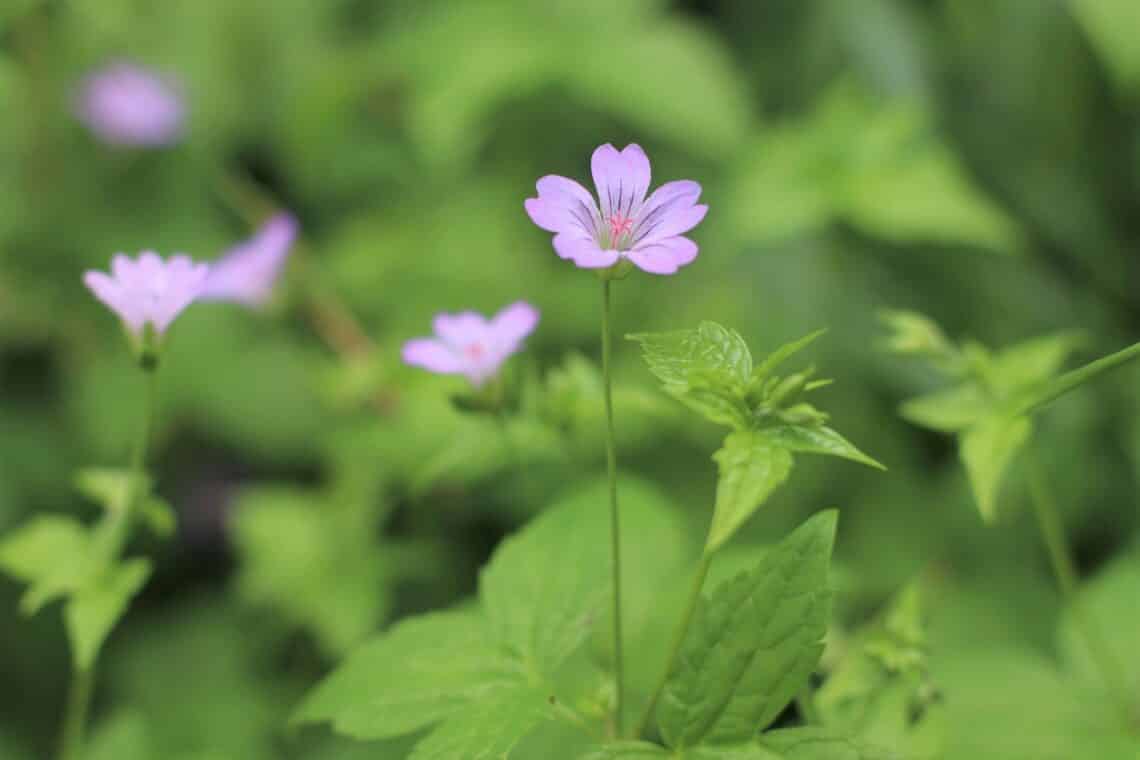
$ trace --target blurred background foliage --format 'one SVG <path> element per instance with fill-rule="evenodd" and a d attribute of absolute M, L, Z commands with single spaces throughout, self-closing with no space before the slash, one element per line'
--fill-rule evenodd
<path fill-rule="evenodd" d="M 403 745 L 347 745 L 315 731 L 287 731 L 285 720 L 301 695 L 358 640 L 400 616 L 464 599 L 496 541 L 602 466 L 597 281 L 559 261 L 521 208 L 542 173 L 588 178 L 588 154 L 600 142 L 640 142 L 651 156 L 656 179 L 698 178 L 712 211 L 697 233 L 700 260 L 675 278 L 631 277 L 616 288 L 621 332 L 690 327 L 705 317 L 739 329 L 758 353 L 823 326 L 831 329 L 810 356 L 837 383 L 820 396 L 844 434 L 891 469 L 886 475 L 836 461 L 806 461 L 737 542 L 760 545 L 822 507 L 841 507 L 839 630 L 859 626 L 914 577 L 925 578 L 931 672 L 949 719 L 949 758 L 1085 758 L 1088 738 L 1101 735 L 1109 708 L 1080 691 L 1085 683 L 1015 468 L 995 528 L 982 526 L 951 440 L 909 426 L 896 415 L 899 401 L 934 386 L 933 375 L 875 350 L 877 308 L 913 308 L 994 347 L 1069 327 L 1086 331 L 1083 360 L 1135 341 L 1140 316 L 1140 3 L 1117 0 L 5 0 L 0 18 L 0 531 L 38 512 L 97 513 L 71 486 L 76 468 L 124 463 L 141 389 L 115 321 L 81 286 L 81 271 L 146 247 L 212 259 L 278 205 L 298 215 L 305 238 L 268 313 L 212 304 L 193 307 L 173 329 L 161 385 L 157 488 L 179 511 L 177 537 L 138 546 L 159 563 L 156 576 L 110 641 L 96 711 L 97 758 L 401 758 Z M 1140 637 L 1136 595 L 1140 374 L 1130 369 L 1067 398 L 1041 417 L 1035 439 L 1105 623 L 1121 645 Z M 616 372 L 620 455 L 626 472 L 662 485 L 698 545 L 712 505 L 718 433 L 658 392 L 631 344 L 621 344 Z M 526 355 L 513 364 L 514 409 L 505 421 L 460 414 L 448 401 L 463 384 L 399 366 L 399 343 L 424 333 L 437 310 L 493 310 L 522 297 L 545 315 Z M 51 745 L 66 682 L 67 649 L 57 611 L 22 620 L 16 583 L 0 579 L 0 758 L 43 757 Z M 148 152 L 107 148 L 72 117 L 73 90 L 90 69 L 124 57 L 177 77 L 188 103 L 189 127 L 181 144 Z"/>

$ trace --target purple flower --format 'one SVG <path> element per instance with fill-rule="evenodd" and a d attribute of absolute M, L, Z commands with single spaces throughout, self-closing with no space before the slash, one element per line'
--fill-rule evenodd
<path fill-rule="evenodd" d="M 673 274 L 696 258 L 699 247 L 684 235 L 704 218 L 708 206 L 696 204 L 702 189 L 698 183 L 687 180 L 668 182 L 646 197 L 650 182 L 650 162 L 640 146 L 632 144 L 619 152 L 609 143 L 595 149 L 592 158 L 592 172 L 601 208 L 586 189 L 576 181 L 557 175 L 543 176 L 537 183 L 538 197 L 525 200 L 526 212 L 539 227 L 554 233 L 553 247 L 561 258 L 571 260 L 580 268 L 607 269 L 625 258 L 643 270 L 655 274 Z"/>
<path fill-rule="evenodd" d="M 464 374 L 477 387 L 495 375 L 505 360 L 521 349 L 524 339 L 534 331 L 540 316 L 536 308 L 525 302 L 519 301 L 504 308 L 489 320 L 477 313 L 470 311 L 453 314 L 438 314 L 433 321 L 434 338 L 413 339 L 404 345 L 403 356 L 405 363 L 443 374 Z"/>
<path fill-rule="evenodd" d="M 298 224 L 295 218 L 288 214 L 282 213 L 274 216 L 264 223 L 254 236 L 227 251 L 222 257 L 210 265 L 210 271 L 200 298 L 206 300 L 237 302 L 252 307 L 260 306 L 267 301 L 298 233 Z"/>
<path fill-rule="evenodd" d="M 182 135 L 185 113 L 182 97 L 173 84 L 157 73 L 127 62 L 118 62 L 110 65 L 88 76 L 82 85 L 76 109 L 77 115 L 100 139 L 109 144 L 119 146 L 157 147 L 171 143 Z"/>
<path fill-rule="evenodd" d="M 120 317 L 133 335 L 140 336 L 148 322 L 159 335 L 163 334 L 178 314 L 198 298 L 205 284 L 209 270 L 208 265 L 196 263 L 184 255 L 175 255 L 164 261 L 153 251 L 142 252 L 135 261 L 120 253 L 112 258 L 111 275 L 98 271 L 89 271 L 84 274 L 84 282 L 94 295 Z"/>

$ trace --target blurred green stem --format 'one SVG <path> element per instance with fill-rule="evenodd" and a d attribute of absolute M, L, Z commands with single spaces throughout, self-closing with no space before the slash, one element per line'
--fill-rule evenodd
<path fill-rule="evenodd" d="M 613 597 L 613 642 L 616 691 L 615 720 L 615 735 L 622 736 L 624 700 L 623 654 L 622 649 L 620 531 L 617 485 L 617 466 L 612 397 L 611 357 L 612 349 L 611 320 L 611 279 L 604 279 L 602 285 L 602 368 L 604 383 L 604 399 L 607 425 L 606 448 L 610 506 L 612 555 Z"/>
<path fill-rule="evenodd" d="M 93 668 L 86 670 L 76 670 L 73 675 L 68 698 L 67 711 L 62 729 L 59 760 L 78 760 L 82 757 L 85 729 L 94 682 L 94 673 Z"/>
<path fill-rule="evenodd" d="M 140 364 L 144 377 L 143 405 L 138 433 L 132 452 L 126 488 L 127 492 L 120 509 L 107 511 L 98 532 L 101 543 L 100 549 L 106 553 L 108 562 L 116 562 L 129 537 L 131 527 L 139 511 L 141 500 L 147 497 L 146 459 L 155 416 L 157 388 L 157 363 L 153 355 L 144 354 Z M 95 680 L 95 664 L 87 668 L 74 670 L 60 736 L 58 760 L 78 760 L 83 756 L 85 731 Z"/>
<path fill-rule="evenodd" d="M 713 554 L 706 550 L 703 554 L 694 576 L 686 605 L 674 634 L 662 673 L 646 707 L 638 723 L 634 736 L 641 736 L 647 729 L 667 681 L 673 670 L 699 602 L 705 581 L 711 565 Z"/>
<path fill-rule="evenodd" d="M 1046 483 L 1044 471 L 1035 455 L 1031 451 L 1027 459 L 1029 484 L 1034 511 L 1048 552 L 1052 569 L 1066 607 L 1072 614 L 1090 655 L 1101 672 L 1103 680 L 1122 710 L 1126 725 L 1134 732 L 1137 728 L 1132 710 L 1129 691 L 1121 676 L 1124 671 L 1116 658 L 1095 619 L 1077 593 L 1077 573 L 1061 518 Z"/>

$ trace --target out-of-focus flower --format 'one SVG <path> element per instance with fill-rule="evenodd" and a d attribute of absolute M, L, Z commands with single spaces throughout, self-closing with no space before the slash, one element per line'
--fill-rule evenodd
<path fill-rule="evenodd" d="M 208 265 L 195 262 L 185 255 L 174 255 L 165 261 L 154 252 L 146 251 L 133 260 L 126 255 L 118 254 L 112 257 L 111 275 L 98 271 L 89 271 L 84 274 L 84 282 L 94 295 L 120 317 L 132 334 L 142 336 L 145 326 L 149 323 L 158 335 L 162 335 L 177 316 L 201 295 L 209 270 Z"/>
<path fill-rule="evenodd" d="M 78 97 L 77 116 L 105 143 L 120 146 L 157 147 L 172 143 L 182 136 L 185 116 L 185 108 L 182 96 L 174 84 L 158 73 L 128 62 L 117 62 L 93 73 L 85 79 Z"/>
<path fill-rule="evenodd" d="M 201 296 L 201 300 L 230 301 L 253 307 L 262 305 L 269 299 L 274 285 L 287 259 L 290 250 L 296 239 L 299 228 L 296 218 L 283 212 L 272 217 L 249 239 L 232 248 L 212 264 Z"/>
<path fill-rule="evenodd" d="M 406 343 L 403 348 L 403 359 L 407 364 L 443 374 L 464 374 L 477 388 L 495 375 L 505 360 L 521 349 L 525 338 L 533 332 L 539 322 L 540 312 L 528 303 L 521 301 L 505 307 L 490 319 L 471 311 L 454 314 L 443 313 L 436 316 L 433 322 L 435 337 L 415 339 Z"/>
<path fill-rule="evenodd" d="M 630 144 L 620 152 L 608 143 L 595 150 L 592 157 L 592 171 L 600 206 L 583 186 L 574 180 L 556 175 L 543 176 L 537 183 L 538 197 L 525 200 L 526 212 L 539 227 L 554 233 L 553 247 L 561 258 L 570 260 L 582 268 L 607 269 L 625 258 L 642 270 L 655 274 L 673 274 L 696 258 L 699 247 L 684 235 L 704 218 L 708 207 L 697 203 L 702 187 L 694 181 L 684 180 L 665 183 L 646 198 L 651 176 L 649 159 L 639 145 Z"/>

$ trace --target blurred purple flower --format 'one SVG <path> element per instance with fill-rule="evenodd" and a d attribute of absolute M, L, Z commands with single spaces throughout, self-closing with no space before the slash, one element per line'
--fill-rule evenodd
<path fill-rule="evenodd" d="M 210 265 L 210 272 L 201 296 L 201 300 L 230 301 L 254 307 L 264 304 L 270 297 L 272 290 L 298 234 L 299 228 L 297 221 L 291 214 L 282 213 L 274 216 L 264 223 L 252 237 L 227 251 L 223 256 Z"/>
<path fill-rule="evenodd" d="M 534 331 L 540 319 L 539 311 L 527 302 L 519 301 L 504 308 L 489 320 L 480 314 L 470 311 L 453 314 L 440 313 L 433 321 L 434 338 L 413 339 L 403 346 L 403 359 L 407 364 L 443 374 L 463 374 L 477 387 L 493 377 L 507 358 L 521 350 L 524 339 Z"/>
<path fill-rule="evenodd" d="M 84 274 L 84 282 L 97 298 L 118 315 L 133 334 L 140 337 L 146 324 L 150 323 L 159 335 L 163 334 L 179 313 L 198 298 L 205 284 L 209 270 L 208 265 L 194 262 L 186 255 L 175 255 L 164 261 L 155 252 L 145 251 L 135 260 L 118 253 L 112 258 L 111 275 L 98 271 L 89 271 Z"/>
<path fill-rule="evenodd" d="M 701 192 L 700 184 L 687 180 L 667 182 L 646 198 L 651 176 L 649 160 L 640 146 L 632 143 L 620 152 L 609 143 L 595 149 L 592 158 L 592 172 L 600 203 L 600 208 L 588 191 L 575 180 L 556 175 L 543 176 L 537 183 L 538 197 L 525 200 L 526 212 L 539 227 L 554 233 L 553 247 L 561 258 L 571 260 L 580 268 L 607 269 L 625 258 L 646 272 L 665 275 L 673 274 L 696 258 L 699 247 L 683 235 L 704 219 L 708 206 L 696 204 Z"/>
<path fill-rule="evenodd" d="M 184 124 L 185 110 L 181 94 L 173 83 L 157 73 L 128 62 L 117 62 L 109 65 L 91 74 L 85 79 L 78 97 L 77 116 L 104 142 L 118 146 L 156 147 L 172 143 L 181 136 Z"/>

